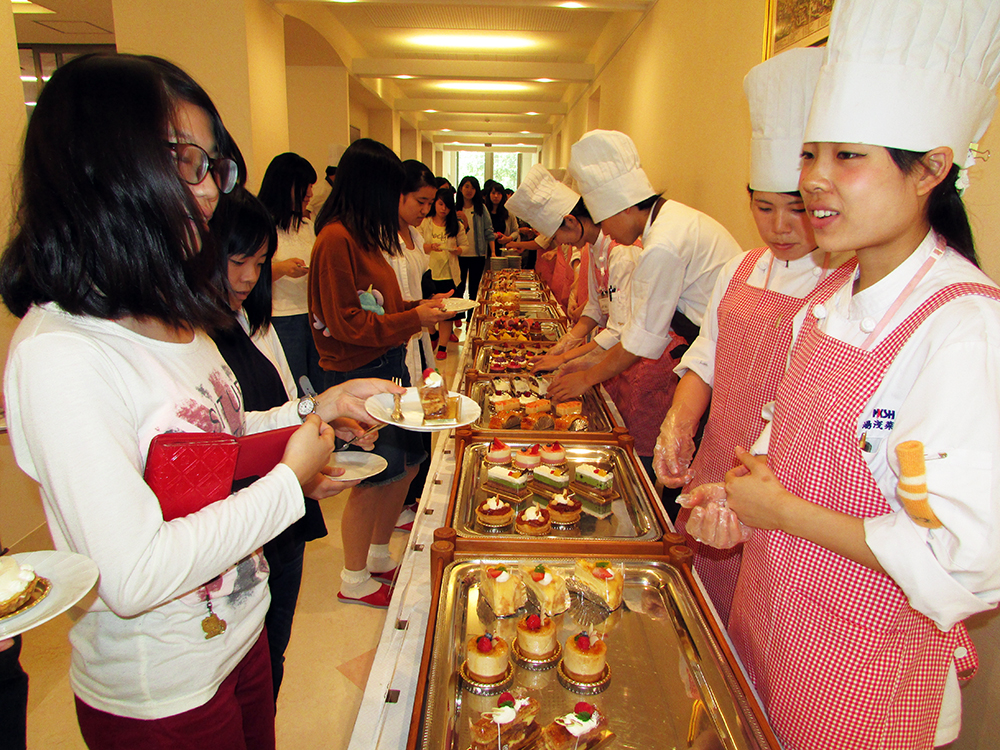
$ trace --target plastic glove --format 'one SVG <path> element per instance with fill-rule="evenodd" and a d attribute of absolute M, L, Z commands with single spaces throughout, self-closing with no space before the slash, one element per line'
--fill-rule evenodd
<path fill-rule="evenodd" d="M 718 549 L 728 549 L 748 540 L 752 534 L 752 529 L 741 523 L 736 515 L 726 504 L 725 486 L 719 483 L 701 485 L 693 489 L 689 494 L 679 496 L 677 502 L 683 507 L 691 509 L 691 513 L 686 525 L 686 532 L 699 542 Z"/>
<path fill-rule="evenodd" d="M 657 478 L 665 487 L 676 488 L 682 487 L 694 478 L 690 467 L 695 451 L 694 437 L 698 422 L 684 417 L 680 409 L 670 409 L 665 417 L 655 444 L 653 458 L 653 467 Z"/>
<path fill-rule="evenodd" d="M 574 336 L 572 332 L 568 332 L 559 339 L 554 346 L 549 349 L 546 353 L 552 355 L 561 354 L 576 348 L 580 346 L 584 343 L 584 339 Z"/>
<path fill-rule="evenodd" d="M 603 360 L 608 351 L 598 347 L 581 356 L 566 362 L 559 367 L 555 372 L 556 375 L 562 375 L 577 372 L 588 369 Z"/>

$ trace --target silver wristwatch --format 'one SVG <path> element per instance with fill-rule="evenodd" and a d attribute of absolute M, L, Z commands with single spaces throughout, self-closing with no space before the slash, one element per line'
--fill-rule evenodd
<path fill-rule="evenodd" d="M 299 400 L 297 407 L 297 412 L 303 423 L 308 416 L 316 412 L 317 404 L 316 399 L 311 396 L 305 396 Z"/>

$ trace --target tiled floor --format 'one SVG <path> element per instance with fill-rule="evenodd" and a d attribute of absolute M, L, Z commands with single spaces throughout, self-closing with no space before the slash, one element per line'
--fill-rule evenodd
<path fill-rule="evenodd" d="M 339 527 L 346 494 L 322 502 L 329 535 L 307 544 L 302 585 L 290 644 L 286 654 L 285 674 L 277 710 L 277 747 L 281 750 L 308 748 L 341 749 L 348 745 L 384 621 L 385 611 L 340 603 L 336 597 L 343 554 Z M 28 750 L 86 750 L 76 723 L 72 691 L 68 679 L 70 652 L 67 636 L 71 623 L 68 617 L 61 616 L 25 635 L 21 661 L 30 678 L 28 717 Z M 435 363 L 450 383 L 454 373 L 460 344 L 451 343 L 447 360 Z M 390 544 L 394 557 L 399 560 L 408 534 L 396 531 Z M 31 548 L 52 548 L 42 541 Z"/>

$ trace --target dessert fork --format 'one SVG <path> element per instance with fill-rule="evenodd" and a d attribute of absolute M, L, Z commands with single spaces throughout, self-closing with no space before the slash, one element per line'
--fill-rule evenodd
<path fill-rule="evenodd" d="M 394 400 L 394 407 L 390 418 L 395 422 L 401 422 L 405 419 L 401 409 L 401 394 L 394 394 L 393 398 Z M 391 379 L 396 386 L 401 386 L 401 378 L 395 377 Z"/>

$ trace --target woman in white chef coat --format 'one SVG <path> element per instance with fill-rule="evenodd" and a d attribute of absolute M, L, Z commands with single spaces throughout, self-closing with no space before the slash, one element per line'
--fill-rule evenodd
<path fill-rule="evenodd" d="M 728 625 L 731 637 L 785 747 L 929 748 L 955 740 L 961 720 L 959 679 L 971 677 L 978 661 L 962 620 L 997 605 L 1000 588 L 1000 291 L 976 266 L 971 233 L 956 186 L 957 166 L 990 122 L 1000 70 L 1000 6 L 942 0 L 840 0 L 834 8 L 830 41 L 805 136 L 800 186 L 819 246 L 830 251 L 856 251 L 859 271 L 852 281 L 798 315 L 788 371 L 778 388 L 770 432 L 761 441 L 767 461 L 736 449 L 741 466 L 726 475 L 729 508 L 756 531 L 746 544 Z M 929 513 L 906 504 L 906 495 L 897 495 L 897 445 L 910 439 L 924 444 Z"/>
<path fill-rule="evenodd" d="M 734 445 L 750 445 L 765 427 L 761 409 L 772 399 L 785 369 L 794 316 L 814 296 L 841 286 L 855 270 L 851 253 L 831 254 L 817 248 L 798 187 L 802 138 L 824 54 L 821 48 L 793 49 L 754 67 L 745 79 L 753 132 L 750 177 L 751 212 L 765 245 L 728 262 L 717 279 L 701 332 L 676 369 L 680 382 L 661 428 L 653 458 L 657 477 L 669 488 L 723 481 L 725 473 L 737 464 L 733 451 Z M 741 548 L 717 549 L 689 538 L 695 553 L 694 565 L 722 620 L 726 624 L 741 557 Z M 711 400 L 711 412 L 693 464 L 695 432 Z M 678 528 L 683 531 L 690 513 L 683 509 L 678 516 Z"/>

